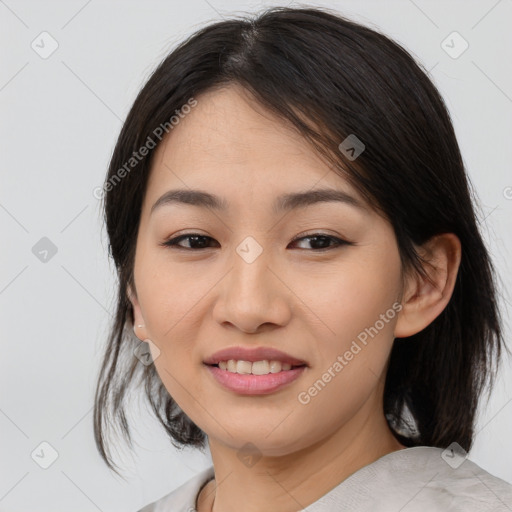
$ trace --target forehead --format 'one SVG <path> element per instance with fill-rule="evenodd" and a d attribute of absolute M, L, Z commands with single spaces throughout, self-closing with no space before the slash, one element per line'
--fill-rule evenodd
<path fill-rule="evenodd" d="M 198 188 L 207 189 L 220 196 L 243 199 L 274 196 L 286 191 L 308 190 L 316 186 L 329 187 L 346 191 L 363 201 L 345 179 L 320 157 L 295 128 L 257 103 L 247 91 L 238 85 L 231 85 L 222 89 L 207 92 L 197 97 L 197 104 L 170 132 L 157 147 L 149 179 L 146 196 L 150 202 L 167 189 L 176 188 Z"/>

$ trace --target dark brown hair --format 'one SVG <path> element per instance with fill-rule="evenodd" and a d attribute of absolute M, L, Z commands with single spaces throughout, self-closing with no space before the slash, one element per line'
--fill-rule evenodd
<path fill-rule="evenodd" d="M 455 440 L 467 451 L 472 445 L 476 410 L 486 383 L 492 386 L 503 343 L 493 267 L 481 237 L 473 205 L 473 195 L 446 106 L 427 74 L 402 47 L 377 31 L 347 20 L 326 8 L 269 8 L 258 16 L 234 18 L 210 24 L 185 40 L 160 63 L 138 95 L 121 130 L 108 170 L 104 208 L 110 255 L 115 263 L 119 281 L 116 311 L 97 384 L 94 412 L 95 439 L 102 458 L 115 471 L 105 434 L 110 427 L 119 425 L 126 440 L 133 445 L 124 406 L 131 384 L 144 386 L 151 407 L 176 447 L 205 447 L 206 434 L 186 416 L 165 389 L 153 365 L 143 365 L 132 353 L 139 342 L 133 333 L 133 312 L 127 296 L 128 283 L 133 287 L 134 258 L 140 214 L 154 150 L 142 158 L 119 179 L 119 171 L 155 134 L 156 127 L 163 126 L 193 97 L 200 101 L 200 93 L 237 83 L 253 94 L 259 103 L 296 128 L 313 147 L 362 193 L 369 203 L 393 224 L 403 267 L 423 273 L 421 259 L 415 249 L 438 233 L 456 233 L 462 244 L 462 258 L 452 298 L 443 312 L 426 328 L 410 338 L 395 339 L 388 366 L 384 398 L 384 411 L 395 436 L 406 446 L 427 445 L 445 448 Z M 355 163 L 337 147 L 351 133 L 366 145 Z"/>

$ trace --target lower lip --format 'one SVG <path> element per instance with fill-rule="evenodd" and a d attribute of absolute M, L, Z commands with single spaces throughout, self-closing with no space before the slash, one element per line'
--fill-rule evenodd
<path fill-rule="evenodd" d="M 292 369 L 264 375 L 240 374 L 227 371 L 215 366 L 205 365 L 210 372 L 217 381 L 226 388 L 239 394 L 254 395 L 269 394 L 279 389 L 297 379 L 303 372 L 306 368 L 306 366 L 297 367 Z"/>

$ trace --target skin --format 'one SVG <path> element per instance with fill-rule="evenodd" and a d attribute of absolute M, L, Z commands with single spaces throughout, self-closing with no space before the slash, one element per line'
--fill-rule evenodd
<path fill-rule="evenodd" d="M 391 433 L 384 416 L 382 400 L 388 358 L 395 337 L 409 336 L 423 329 L 443 310 L 451 296 L 460 259 L 460 241 L 452 234 L 438 236 L 420 250 L 434 265 L 428 268 L 432 284 L 406 272 L 404 280 L 395 235 L 390 223 L 370 208 L 344 178 L 334 172 L 311 148 L 297 132 L 254 102 L 245 90 L 234 85 L 198 96 L 198 104 L 157 148 L 142 209 L 134 269 L 135 289 L 128 292 L 134 311 L 135 334 L 142 340 L 150 340 L 156 369 L 167 390 L 189 417 L 207 434 L 216 478 L 199 493 L 198 511 L 292 512 L 305 508 L 362 467 L 393 451 L 404 449 Z M 218 385 L 202 362 L 219 349 L 234 345 L 275 347 L 307 362 L 309 366 L 298 379 L 270 395 L 239 395 Z M 363 203 L 364 209 L 337 202 L 321 202 L 284 214 L 273 214 L 271 206 L 278 194 L 328 187 L 346 192 Z M 312 386 L 350 347 L 353 341 L 398 302 L 403 307 L 306 405 L 299 402 L 298 395 Z M 230 207 L 224 213 L 193 205 L 169 204 L 150 213 L 151 207 L 162 194 L 175 188 L 200 189 L 223 197 Z M 181 249 L 159 245 L 166 240 L 186 233 L 212 237 L 206 249 Z M 354 243 L 319 251 L 308 237 L 292 243 L 292 239 L 318 233 Z M 249 265 L 235 249 L 249 235 L 256 240 L 264 251 Z M 257 447 L 260 458 L 255 465 L 247 466 L 238 457 L 241 448 L 249 441 Z M 189 248 L 190 238 L 180 244 Z"/>

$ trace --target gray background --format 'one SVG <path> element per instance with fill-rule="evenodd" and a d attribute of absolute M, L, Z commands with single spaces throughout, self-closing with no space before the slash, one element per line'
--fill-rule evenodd
<path fill-rule="evenodd" d="M 132 511 L 172 490 L 211 463 L 208 455 L 186 450 L 180 453 L 171 446 L 142 401 L 134 400 L 133 413 L 137 451 L 131 456 L 124 450 L 129 476 L 126 482 L 108 472 L 95 449 L 92 428 L 93 391 L 115 296 L 115 277 L 107 256 L 107 245 L 98 202 L 92 191 L 102 184 L 111 152 L 125 115 L 149 72 L 171 48 L 194 30 L 222 17 L 281 3 L 221 0 L 155 1 L 0 1 L 0 160 L 1 164 L 0 223 L 2 238 L 0 277 L 1 350 L 0 369 L 0 511 Z M 512 151 L 511 0 L 453 1 L 402 0 L 391 2 L 368 1 L 308 2 L 338 9 L 344 15 L 378 28 L 404 45 L 430 71 L 450 110 L 470 177 L 479 195 L 481 224 L 502 281 L 507 337 L 510 341 L 512 229 L 512 176 L 510 170 Z M 512 364 L 507 359 L 491 400 L 479 419 L 475 446 L 468 456 L 488 471 L 512 483 Z M 40 467 L 51 451 L 39 445 L 47 441 L 59 455 L 47 470 Z M 470 46 L 456 59 L 452 57 L 463 49 L 464 41 L 454 36 L 443 42 L 455 30 Z M 37 253 L 49 245 L 46 236 L 58 252 Z M 40 54 L 51 50 L 52 39 L 59 47 L 45 59 Z"/>

